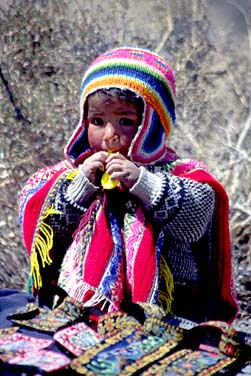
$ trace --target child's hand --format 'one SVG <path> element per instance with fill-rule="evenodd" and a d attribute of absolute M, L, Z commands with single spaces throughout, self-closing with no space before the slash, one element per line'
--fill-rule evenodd
<path fill-rule="evenodd" d="M 140 171 L 140 169 L 132 162 L 125 158 L 122 154 L 118 153 L 113 153 L 115 154 L 109 154 L 106 160 L 106 166 L 105 170 L 109 175 L 112 180 L 118 179 L 127 189 L 129 189 L 135 184 L 139 177 Z"/>
<path fill-rule="evenodd" d="M 96 182 L 96 174 L 97 170 L 103 171 L 105 170 L 106 160 L 108 156 L 108 152 L 104 151 L 99 151 L 87 158 L 84 162 L 81 167 L 84 174 L 95 186 Z"/>

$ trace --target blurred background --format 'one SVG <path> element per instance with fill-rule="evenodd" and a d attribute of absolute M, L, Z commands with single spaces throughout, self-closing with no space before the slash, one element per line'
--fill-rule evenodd
<path fill-rule="evenodd" d="M 193 157 L 207 164 L 212 172 L 225 187 L 229 195 L 231 208 L 230 217 L 235 283 L 240 310 L 236 324 L 243 330 L 250 331 L 251 271 L 251 0 L 136 0 L 0 0 L 0 287 L 24 288 L 29 268 L 29 263 L 23 244 L 18 222 L 18 195 L 26 179 L 34 172 L 45 165 L 53 164 L 62 159 L 64 145 L 78 121 L 78 93 L 83 73 L 93 58 L 108 48 L 128 45 L 151 49 L 167 59 L 175 71 L 177 88 L 177 119 L 176 126 L 170 138 L 170 146 L 174 147 L 181 156 Z"/>

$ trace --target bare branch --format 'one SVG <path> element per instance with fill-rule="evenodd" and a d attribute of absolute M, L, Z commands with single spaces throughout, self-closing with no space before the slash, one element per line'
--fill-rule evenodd
<path fill-rule="evenodd" d="M 167 9 L 166 19 L 167 25 L 166 31 L 163 35 L 163 36 L 155 50 L 156 53 L 160 53 L 162 49 L 166 43 L 169 37 L 173 30 L 173 19 L 171 15 L 170 7 L 168 4 Z"/>
<path fill-rule="evenodd" d="M 244 127 L 243 127 L 238 139 L 236 146 L 236 150 L 239 151 L 240 151 L 242 144 L 248 132 L 251 128 L 251 111 L 250 111 L 245 123 Z M 250 160 L 251 162 L 251 159 Z"/>

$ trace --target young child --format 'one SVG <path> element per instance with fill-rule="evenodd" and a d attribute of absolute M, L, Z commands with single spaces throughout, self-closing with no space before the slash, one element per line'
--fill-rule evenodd
<path fill-rule="evenodd" d="M 65 149 L 66 160 L 58 164 L 44 168 L 29 179 L 21 194 L 20 205 L 20 216 L 25 244 L 31 259 L 30 289 L 35 295 L 40 288 L 58 284 L 72 297 L 88 306 L 99 307 L 103 312 L 119 310 L 123 302 L 146 302 L 158 304 L 169 312 L 197 321 L 217 319 L 231 322 L 235 316 L 237 308 L 232 289 L 231 276 L 231 258 L 228 221 L 228 199 L 224 189 L 208 172 L 206 167 L 195 160 L 182 159 L 166 145 L 175 120 L 175 83 L 172 70 L 164 59 L 150 51 L 134 48 L 117 48 L 100 55 L 90 66 L 84 76 L 80 92 L 80 121 Z"/>

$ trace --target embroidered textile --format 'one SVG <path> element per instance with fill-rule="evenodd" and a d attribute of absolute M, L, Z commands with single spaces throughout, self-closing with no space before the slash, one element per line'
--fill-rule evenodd
<path fill-rule="evenodd" d="M 146 303 L 131 306 L 130 311 L 138 316 L 137 309 L 144 310 L 144 318 L 141 324 L 133 315 L 128 315 L 121 311 L 99 315 L 90 309 L 85 316 L 79 309 L 79 303 L 66 297 L 64 302 L 50 311 L 50 320 L 55 314 L 55 322 L 59 317 L 59 307 L 64 312 L 68 312 L 69 301 L 76 323 L 69 321 L 66 328 L 57 330 L 56 325 L 51 333 L 54 336 L 49 339 L 41 338 L 34 338 L 32 334 L 38 335 L 41 330 L 36 329 L 31 322 L 29 314 L 33 316 L 36 311 L 32 305 L 28 304 L 26 308 L 17 311 L 10 316 L 11 320 L 17 322 L 12 318 L 24 316 L 22 321 L 27 321 L 27 325 L 20 324 L 19 331 L 23 327 L 32 328 L 31 335 L 25 335 L 17 331 L 4 329 L 0 338 L 0 357 L 4 369 L 19 372 L 56 372 L 60 369 L 63 375 L 81 374 L 88 375 L 156 375 L 205 375 L 222 374 L 236 374 L 247 368 L 251 358 L 250 346 L 246 345 L 240 334 L 229 325 L 220 321 L 212 321 L 198 324 L 170 315 L 166 315 L 159 306 Z M 51 350 L 51 342 L 60 344 L 60 351 Z M 96 330 L 91 329 L 93 320 L 97 323 Z M 72 355 L 70 360 L 68 350 Z M 232 346 L 230 352 L 228 344 Z M 42 310 L 38 305 L 37 310 Z"/>
<path fill-rule="evenodd" d="M 64 329 L 58 330 L 54 335 L 54 340 L 56 341 L 67 350 L 71 352 L 75 356 L 80 356 L 85 351 L 103 341 L 103 338 L 97 333 L 83 322 L 80 322 L 75 324 Z"/>
<path fill-rule="evenodd" d="M 140 205 L 130 205 L 130 201 L 126 201 L 126 209 L 123 204 L 124 194 L 118 190 L 116 198 L 116 192 L 99 198 L 85 215 L 76 232 L 76 236 L 64 259 L 58 283 L 72 297 L 84 303 L 85 306 L 91 306 L 108 307 L 108 310 L 118 310 L 126 292 L 133 302 L 141 301 L 156 302 L 157 296 L 158 276 L 156 272 L 159 268 L 159 252 L 154 245 L 153 233 L 151 224 L 145 217 Z M 143 275 L 138 271 L 143 269 L 148 271 Z M 116 216 L 117 206 L 120 202 L 119 212 Z M 120 212 L 124 215 L 119 219 Z M 126 266 L 126 276 L 124 271 Z"/>
<path fill-rule="evenodd" d="M 84 315 L 85 311 L 82 305 L 76 301 L 71 298 L 67 297 L 56 309 L 52 310 L 40 307 L 35 309 L 35 304 L 28 305 L 23 310 L 19 310 L 15 313 L 9 315 L 9 319 L 16 324 L 22 326 L 30 327 L 41 331 L 50 332 L 54 332 L 58 329 L 69 325 L 80 319 Z"/>

